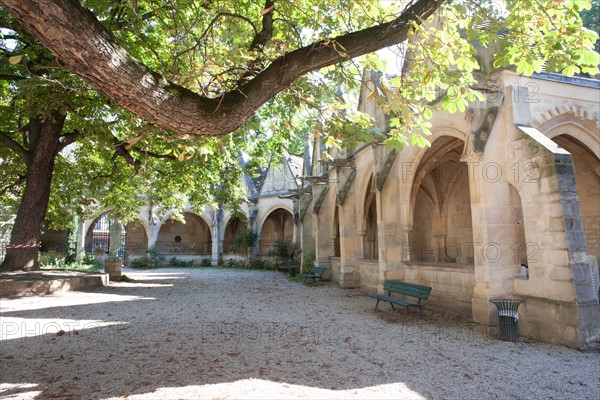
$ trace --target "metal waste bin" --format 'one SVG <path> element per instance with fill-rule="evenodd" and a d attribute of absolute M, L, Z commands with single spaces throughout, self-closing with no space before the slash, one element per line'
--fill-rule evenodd
<path fill-rule="evenodd" d="M 522 300 L 504 299 L 490 300 L 491 303 L 495 304 L 498 310 L 499 320 L 499 339 L 501 340 L 515 342 L 518 340 L 518 307 L 523 302 Z"/>

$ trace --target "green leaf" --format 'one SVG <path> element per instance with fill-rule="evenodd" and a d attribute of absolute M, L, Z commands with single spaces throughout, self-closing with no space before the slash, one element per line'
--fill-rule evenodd
<path fill-rule="evenodd" d="M 567 65 L 561 72 L 561 73 L 567 76 L 572 76 L 575 74 L 580 72 L 580 68 L 574 65 Z"/>
<path fill-rule="evenodd" d="M 431 119 L 433 115 L 433 114 L 432 110 L 428 107 L 425 107 L 423 111 L 423 114 L 426 119 Z"/>

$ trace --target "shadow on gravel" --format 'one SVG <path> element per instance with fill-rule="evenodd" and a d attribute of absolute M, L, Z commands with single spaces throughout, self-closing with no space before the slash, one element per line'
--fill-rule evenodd
<path fill-rule="evenodd" d="M 1 313 L 0 361 L 2 365 L 0 398 L 101 398 L 146 395 L 150 398 L 197 397 L 207 388 L 226 384 L 238 391 L 232 397 L 268 397 L 263 393 L 245 392 L 259 382 L 280 391 L 293 386 L 298 390 L 325 390 L 311 395 L 325 397 L 338 393 L 343 397 L 386 397 L 425 398 L 512 398 L 527 397 L 594 398 L 598 391 L 598 354 L 582 353 L 565 348 L 535 343 L 507 343 L 496 340 L 492 334 L 463 318 L 453 318 L 426 308 L 424 313 L 389 310 L 373 311 L 373 301 L 358 290 L 345 290 L 329 284 L 318 288 L 287 281 L 285 276 L 275 272 L 199 271 L 188 272 L 154 271 L 127 272 L 135 281 L 83 292 L 33 298 L 27 305 L 20 299 L 7 301 Z M 172 391 L 196 387 L 188 394 Z"/>

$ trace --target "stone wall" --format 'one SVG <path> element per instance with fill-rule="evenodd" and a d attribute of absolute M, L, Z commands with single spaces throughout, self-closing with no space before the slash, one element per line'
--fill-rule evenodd
<path fill-rule="evenodd" d="M 339 257 L 332 257 L 331 256 L 329 265 L 330 279 L 331 281 L 338 284 L 340 283 L 340 270 L 341 268 L 340 261 Z"/>
<path fill-rule="evenodd" d="M 474 276 L 474 269 L 473 265 L 468 265 L 452 263 L 436 263 L 432 264 L 428 263 L 414 262 L 416 263 L 405 263 L 402 268 L 404 269 L 404 281 L 432 287 L 429 299 L 425 303 L 427 307 L 432 307 L 440 309 L 450 310 L 467 316 L 471 316 L 471 301 L 473 296 Z"/>
<path fill-rule="evenodd" d="M 184 213 L 185 223 L 172 219 L 167 220 L 161 227 L 157 239 L 157 246 L 160 254 L 176 254 L 188 252 L 194 254 L 211 254 L 212 250 L 212 241 L 210 229 L 205 221 L 198 216 L 190 213 Z"/>
<path fill-rule="evenodd" d="M 367 260 L 362 259 L 358 261 L 358 270 L 360 281 L 360 288 L 368 292 L 376 292 L 378 287 L 379 279 L 379 261 Z"/>
<path fill-rule="evenodd" d="M 145 256 L 145 251 L 148 247 L 148 240 L 147 235 L 145 229 L 141 223 L 137 221 L 133 221 L 126 224 L 126 228 L 125 245 L 127 261 L 126 262 L 130 259 L 131 256 Z"/>
<path fill-rule="evenodd" d="M 600 346 L 598 328 L 598 304 L 586 255 L 586 244 L 578 198 L 578 193 L 571 155 L 533 128 L 520 128 L 526 134 L 513 141 L 513 158 L 522 163 L 534 161 L 540 177 L 534 182 L 519 182 L 517 186 L 522 198 L 527 242 L 532 251 L 528 251 L 529 279 L 513 279 L 514 295 L 526 300 L 520 311 L 523 323 L 530 327 L 538 327 L 529 333 L 545 341 L 586 348 Z"/>
<path fill-rule="evenodd" d="M 569 134 L 569 128 L 563 128 L 565 134 L 552 139 L 570 153 L 573 159 L 573 163 L 575 174 L 583 226 L 586 236 L 587 254 L 593 255 L 600 259 L 600 161 L 590 150 L 586 148 Z"/>

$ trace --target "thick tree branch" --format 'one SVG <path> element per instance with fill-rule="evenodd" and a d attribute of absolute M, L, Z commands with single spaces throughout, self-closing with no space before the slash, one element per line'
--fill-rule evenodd
<path fill-rule="evenodd" d="M 82 137 L 83 137 L 83 133 L 79 131 L 74 131 L 76 132 L 69 133 L 61 136 L 59 150 L 59 152 L 69 145 L 73 143 Z"/>
<path fill-rule="evenodd" d="M 120 156 L 129 164 L 133 166 L 136 173 L 139 173 L 141 166 L 141 162 L 133 157 L 130 153 L 127 148 L 128 142 L 120 142 L 117 138 L 113 138 L 113 142 L 115 145 L 115 152 L 113 156 L 113 163 L 116 156 Z"/>
<path fill-rule="evenodd" d="M 0 194 L 1 196 L 5 196 L 9 191 L 13 194 L 15 195 L 19 195 L 19 191 L 17 190 L 25 181 L 26 176 L 24 175 L 18 175 L 16 180 L 13 182 L 8 184 L 1 189 L 0 190 Z"/>
<path fill-rule="evenodd" d="M 91 179 L 93 180 L 104 179 L 108 179 L 112 178 L 117 175 L 116 174 L 118 169 L 115 159 L 116 160 L 118 156 L 119 155 L 115 152 L 111 158 L 112 165 L 110 174 L 97 175 L 92 177 Z"/>
<path fill-rule="evenodd" d="M 9 81 L 14 81 L 27 79 L 28 78 L 14 75 L 10 75 L 0 74 L 0 80 Z"/>
<path fill-rule="evenodd" d="M 0 132 L 0 143 L 4 145 L 10 149 L 14 152 L 24 161 L 26 165 L 30 165 L 29 164 L 31 157 L 30 153 L 22 146 L 17 142 L 11 138 L 6 134 Z"/>
<path fill-rule="evenodd" d="M 88 11 L 76 0 L 0 0 L 7 10 L 65 63 L 70 69 L 98 87 L 107 97 L 126 109 L 160 126 L 186 134 L 209 136 L 226 134 L 238 128 L 263 104 L 278 93 L 286 89 L 298 78 L 306 73 L 405 41 L 412 21 L 422 21 L 438 9 L 444 0 L 416 0 L 393 21 L 307 46 L 282 56 L 254 78 L 236 90 L 231 91 L 216 99 L 203 97 L 169 81 L 146 67 L 126 52 L 113 35 Z"/>
<path fill-rule="evenodd" d="M 264 46 L 272 38 L 273 30 L 273 19 L 275 0 L 265 0 L 265 6 L 263 12 L 262 27 L 261 31 L 256 34 L 250 46 L 249 50 L 258 50 Z"/>
<path fill-rule="evenodd" d="M 238 80 L 236 84 L 238 86 L 243 85 L 241 84 L 257 75 L 261 68 L 260 66 L 264 64 L 264 58 L 262 50 L 265 45 L 272 39 L 273 31 L 273 19 L 275 0 L 265 0 L 265 6 L 262 12 L 263 12 L 262 26 L 260 33 L 257 30 L 252 42 L 249 47 L 249 50 L 257 52 L 257 57 L 249 63 L 245 68 L 247 71 Z"/>

